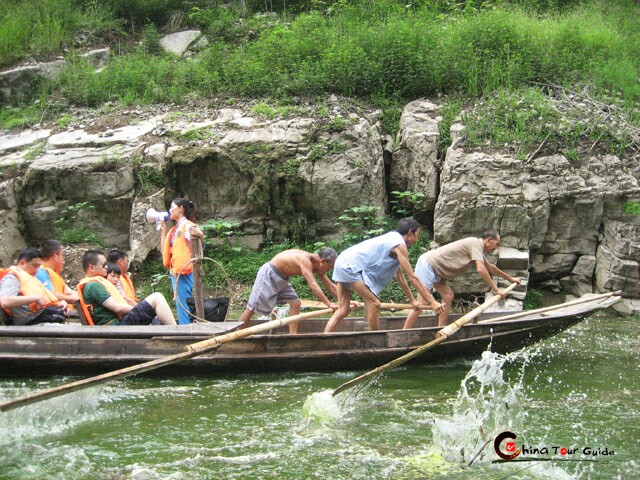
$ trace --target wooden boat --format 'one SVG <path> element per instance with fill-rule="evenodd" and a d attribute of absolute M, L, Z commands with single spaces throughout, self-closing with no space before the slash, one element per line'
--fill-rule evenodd
<path fill-rule="evenodd" d="M 405 316 L 381 317 L 380 331 L 368 331 L 366 321 L 361 318 L 348 318 L 343 321 L 338 332 L 327 334 L 322 333 L 327 319 L 309 319 L 300 323 L 297 335 L 289 335 L 287 327 L 224 344 L 216 350 L 160 370 L 159 374 L 180 371 L 203 373 L 290 371 L 327 371 L 367 369 L 386 363 L 434 339 L 438 330 L 436 317 L 422 316 L 412 330 L 401 330 Z M 66 374 L 84 371 L 109 371 L 179 353 L 189 344 L 232 330 L 239 326 L 237 321 L 179 326 L 116 327 L 94 327 L 79 325 L 45 325 L 25 327 L 0 326 L 0 375 Z M 457 334 L 415 360 L 429 362 L 477 354 L 487 349 L 503 353 L 517 350 L 568 329 L 598 310 L 606 308 L 619 301 L 620 297 L 611 296 L 582 301 L 578 304 L 526 312 L 506 313 L 485 313 L 477 323 L 465 325 Z M 456 319 L 457 315 L 450 315 L 451 322 Z"/>

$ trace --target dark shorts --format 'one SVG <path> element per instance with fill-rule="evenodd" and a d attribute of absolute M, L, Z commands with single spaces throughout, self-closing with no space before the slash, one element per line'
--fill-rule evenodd
<path fill-rule="evenodd" d="M 153 308 L 146 300 L 143 300 L 135 306 L 129 313 L 120 318 L 119 325 L 150 325 L 156 316 L 155 310 Z"/>

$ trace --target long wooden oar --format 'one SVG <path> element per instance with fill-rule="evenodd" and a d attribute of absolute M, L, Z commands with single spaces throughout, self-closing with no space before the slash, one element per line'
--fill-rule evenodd
<path fill-rule="evenodd" d="M 478 324 L 498 323 L 499 322 L 515 319 L 526 316 L 543 313 L 567 307 L 590 302 L 616 296 L 622 293 L 622 290 L 602 294 L 592 295 L 585 297 L 581 297 L 575 300 L 547 307 L 545 307 L 533 310 L 526 310 L 517 313 L 485 320 L 479 321 Z"/>
<path fill-rule="evenodd" d="M 283 326 L 287 325 L 293 322 L 334 313 L 331 308 L 317 311 L 305 313 L 271 321 L 258 325 L 218 336 L 186 346 L 184 352 L 96 376 L 39 392 L 34 394 L 8 401 L 0 404 L 0 411 L 6 411 L 72 392 L 76 391 L 117 379 L 124 378 L 165 366 L 181 362 L 215 349 L 226 343 Z"/>
<path fill-rule="evenodd" d="M 462 326 L 468 323 L 485 311 L 485 310 L 502 298 L 496 295 L 460 318 L 456 321 L 439 330 L 436 335 L 437 338 L 426 344 L 392 361 L 353 379 L 341 385 L 332 392 L 332 397 L 370 378 L 380 374 L 385 371 L 396 367 L 420 355 L 426 351 L 438 345 L 459 331 Z M 519 284 L 513 283 L 504 290 L 507 294 Z"/>

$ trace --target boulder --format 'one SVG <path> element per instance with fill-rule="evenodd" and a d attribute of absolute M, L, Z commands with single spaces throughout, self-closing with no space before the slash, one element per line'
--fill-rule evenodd
<path fill-rule="evenodd" d="M 242 117 L 231 115 L 234 121 L 210 127 L 208 146 L 188 147 L 173 153 L 167 164 L 171 195 L 189 195 L 198 205 L 200 218 L 226 218 L 241 222 L 245 242 L 250 243 L 287 238 L 310 238 L 331 236 L 341 232 L 335 220 L 346 208 L 366 204 L 377 206 L 383 211 L 385 207 L 385 180 L 381 141 L 378 129 L 363 117 L 350 120 L 342 132 L 323 130 L 314 133 L 315 121 L 309 117 L 290 120 L 264 121 L 253 118 L 250 123 Z"/>
<path fill-rule="evenodd" d="M 397 141 L 399 145 L 393 154 L 393 161 L 391 165 L 389 184 L 390 191 L 403 191 L 422 192 L 426 197 L 422 209 L 433 210 L 436 204 L 439 186 L 438 146 L 439 142 L 439 106 L 427 100 L 419 100 L 410 103 L 405 107 L 401 116 Z"/>
<path fill-rule="evenodd" d="M 8 103 L 10 99 L 20 98 L 29 92 L 36 83 L 36 80 L 40 77 L 51 79 L 55 78 L 67 65 L 67 60 L 63 58 L 59 58 L 53 61 L 17 67 L 0 73 L 0 103 Z M 79 55 L 83 58 L 97 69 L 103 68 L 110 56 L 110 48 L 95 49 Z"/>
<path fill-rule="evenodd" d="M 0 215 L 2 219 L 2 227 L 0 231 L 0 266 L 7 266 L 12 264 L 15 259 L 15 253 L 26 246 L 25 241 L 21 233 L 21 219 L 17 208 L 16 193 L 16 179 L 11 179 L 0 182 Z"/>
<path fill-rule="evenodd" d="M 145 212 L 150 208 L 154 208 L 159 211 L 164 211 L 165 207 L 165 189 L 161 190 L 147 197 L 135 197 L 131 210 L 129 237 L 130 253 L 130 261 L 140 263 L 146 259 L 150 252 L 156 250 L 161 251 L 160 246 L 160 234 L 154 225 L 147 222 Z"/>
<path fill-rule="evenodd" d="M 593 292 L 593 277 L 596 265 L 596 255 L 584 255 L 579 257 L 570 275 L 561 278 L 560 282 L 564 290 L 578 297 Z"/>
<path fill-rule="evenodd" d="M 171 34 L 164 37 L 160 40 L 160 45 L 165 51 L 181 56 L 187 51 L 192 44 L 202 36 L 202 32 L 198 30 L 191 30 Z"/>

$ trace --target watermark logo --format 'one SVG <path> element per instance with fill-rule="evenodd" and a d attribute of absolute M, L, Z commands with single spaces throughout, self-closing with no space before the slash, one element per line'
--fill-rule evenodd
<path fill-rule="evenodd" d="M 594 461 L 599 460 L 595 457 L 609 457 L 615 455 L 615 452 L 606 447 L 594 448 L 590 446 L 569 448 L 555 445 L 547 446 L 534 446 L 523 444 L 519 449 L 516 441 L 518 437 L 516 434 L 510 431 L 504 431 L 495 437 L 494 444 L 494 450 L 501 459 L 494 462 L 513 461 Z"/>
<path fill-rule="evenodd" d="M 522 449 L 516 449 L 517 446 L 515 441 L 517 437 L 517 435 L 510 431 L 506 431 L 501 433 L 495 438 L 494 443 L 494 448 L 498 456 L 505 460 L 511 460 L 519 456 Z M 504 453 L 502 450 L 501 445 L 504 440 Z"/>

